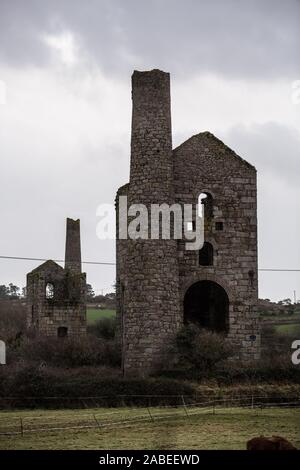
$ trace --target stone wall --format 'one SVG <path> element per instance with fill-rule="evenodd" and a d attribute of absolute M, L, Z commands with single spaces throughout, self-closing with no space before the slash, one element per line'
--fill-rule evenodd
<path fill-rule="evenodd" d="M 242 345 L 241 356 L 245 359 L 255 359 L 259 357 L 260 345 L 260 338 L 258 320 L 256 311 L 258 295 L 257 258 L 257 204 L 256 171 L 254 167 L 238 156 L 218 139 L 210 133 L 206 132 L 193 137 L 174 150 L 174 182 L 176 194 L 176 201 L 182 204 L 197 204 L 199 195 L 204 192 L 211 194 L 213 207 L 212 217 L 205 227 L 205 240 L 211 243 L 214 249 L 214 255 L 213 266 L 198 266 L 198 251 L 185 251 L 183 242 L 178 244 L 179 278 L 181 297 L 181 315 L 183 315 L 183 299 L 188 287 L 195 282 L 202 280 L 210 280 L 222 286 L 225 290 L 229 298 L 229 338 L 238 345 Z M 223 230 L 216 230 L 216 222 L 223 222 Z"/>
<path fill-rule="evenodd" d="M 65 269 L 53 261 L 49 260 L 42 264 L 27 275 L 27 302 L 28 306 L 27 321 L 28 328 L 35 330 L 36 333 L 54 337 L 66 335 L 65 336 L 76 338 L 86 334 L 86 274 L 81 272 L 80 220 L 73 220 L 68 218 L 66 225 Z M 48 293 L 47 286 L 52 287 Z"/>
<path fill-rule="evenodd" d="M 27 321 L 27 327 L 34 330 L 39 334 L 55 337 L 58 337 L 58 328 L 63 327 L 67 328 L 67 337 L 78 337 L 86 334 L 86 318 L 85 289 L 86 281 L 85 274 L 76 277 L 76 281 L 72 280 L 76 285 L 77 298 L 75 300 L 72 290 L 69 289 L 70 283 L 70 276 L 58 265 L 51 261 L 46 263 L 27 275 L 27 302 L 28 306 Z M 49 283 L 54 286 L 54 294 L 53 298 L 46 299 L 46 285 Z"/>
<path fill-rule="evenodd" d="M 168 353 L 167 349 L 180 324 L 179 311 L 177 244 L 176 240 L 150 240 L 139 239 L 135 240 L 118 241 L 117 254 L 118 315 L 122 326 L 123 364 L 125 375 L 147 375 L 166 359 Z M 132 90 L 133 108 L 131 150 L 130 183 L 128 190 L 128 205 L 144 203 L 149 209 L 151 203 L 166 203 L 170 204 L 174 201 L 170 104 L 170 81 L 169 74 L 155 70 L 151 72 L 134 72 L 132 79 Z"/>
<path fill-rule="evenodd" d="M 172 152 L 169 74 L 156 70 L 149 72 L 134 72 L 132 79 L 132 94 L 133 104 L 130 172 L 130 182 L 119 189 L 116 200 L 117 228 L 118 233 L 119 195 L 128 195 L 128 204 L 145 204 L 149 210 L 151 203 L 170 205 L 174 203 L 195 205 L 194 218 L 199 194 L 206 193 L 211 196 L 212 212 L 205 224 L 205 240 L 213 246 L 213 264 L 209 266 L 199 266 L 199 251 L 186 251 L 184 240 L 117 239 L 117 313 L 118 333 L 122 346 L 123 365 L 124 375 L 147 376 L 158 367 L 169 362 L 168 349 L 177 332 L 184 322 L 184 298 L 189 287 L 197 282 L 207 280 L 223 288 L 229 301 L 228 337 L 241 348 L 240 356 L 244 360 L 258 359 L 260 351 L 260 335 L 256 311 L 257 297 L 257 262 L 256 169 L 238 156 L 210 133 L 206 132 L 193 137 Z"/>

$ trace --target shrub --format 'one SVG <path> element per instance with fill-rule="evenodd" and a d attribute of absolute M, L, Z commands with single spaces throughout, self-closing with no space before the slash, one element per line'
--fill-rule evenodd
<path fill-rule="evenodd" d="M 26 327 L 26 304 L 18 299 L 17 301 L 11 300 L 0 300 L 0 339 L 4 340 L 8 345 L 14 346 L 19 343 L 20 337 L 25 333 Z"/>
<path fill-rule="evenodd" d="M 182 398 L 184 394 L 186 403 L 198 403 L 217 398 L 248 400 L 253 394 L 256 403 L 299 401 L 300 385 L 292 384 L 240 384 L 231 386 L 201 385 L 163 378 L 135 379 L 123 379 L 120 375 L 120 370 L 100 367 L 85 367 L 74 369 L 66 369 L 46 367 L 39 367 L 33 364 L 21 365 L 17 367 L 0 369 L 0 402 L 2 407 L 27 408 L 76 408 L 102 406 L 137 406 L 182 405 Z M 5 401 L 1 397 L 6 397 Z"/>
<path fill-rule="evenodd" d="M 273 325 L 263 325 L 261 335 L 262 333 L 262 346 L 263 352 L 266 355 L 274 354 L 282 352 L 283 353 L 290 350 L 291 344 L 293 339 L 295 335 L 291 334 L 285 334 L 279 333 Z"/>
<path fill-rule="evenodd" d="M 60 338 L 38 337 L 34 339 L 30 338 L 26 338 L 23 342 L 19 350 L 19 356 L 22 360 L 30 362 L 42 363 L 53 366 L 60 367 L 74 367 L 100 365 L 106 365 L 119 367 L 121 361 L 119 348 L 115 341 L 111 340 L 101 340 L 91 335 L 87 335 L 86 337 L 78 339 L 64 338 Z"/>
<path fill-rule="evenodd" d="M 277 356 L 273 354 L 272 357 L 262 359 L 253 363 L 244 363 L 228 361 L 218 366 L 214 373 L 214 377 L 218 384 L 223 384 L 248 383 L 254 384 L 267 383 L 281 383 L 300 384 L 300 371 L 298 367 L 293 365 L 289 354 Z"/>
<path fill-rule="evenodd" d="M 216 365 L 223 362 L 227 359 L 235 354 L 236 350 L 223 335 L 207 330 L 199 328 L 197 325 L 190 323 L 181 329 L 176 338 L 176 342 L 179 358 L 179 364 L 184 368 L 193 369 L 197 369 L 198 372 L 210 372 L 215 369 Z"/>
<path fill-rule="evenodd" d="M 15 398 L 4 401 L 2 405 L 20 407 L 49 407 L 56 408 L 60 407 L 107 406 L 113 406 L 130 405 L 141 406 L 165 404 L 180 404 L 182 395 L 194 396 L 195 392 L 193 385 L 178 381 L 163 378 L 153 379 L 124 379 L 110 371 L 110 376 L 100 368 L 82 368 L 75 371 L 58 368 L 40 367 L 32 364 L 16 368 L 12 371 L 5 370 L 6 377 L 1 376 L 3 386 L 0 390 L 2 396 Z"/>
<path fill-rule="evenodd" d="M 116 319 L 114 318 L 101 318 L 94 323 L 90 325 L 88 325 L 88 331 L 89 333 L 94 335 L 99 338 L 110 339 L 114 339 L 115 335 L 116 327 Z"/>

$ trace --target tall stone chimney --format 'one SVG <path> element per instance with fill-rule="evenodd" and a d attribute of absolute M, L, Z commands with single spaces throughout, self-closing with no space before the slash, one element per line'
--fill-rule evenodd
<path fill-rule="evenodd" d="M 170 74 L 159 70 L 153 70 L 144 72 L 134 71 L 132 78 L 132 124 L 131 147 L 130 178 L 130 194 L 133 199 L 138 198 L 138 203 L 164 202 L 168 203 L 173 194 L 172 181 L 172 145 L 171 122 L 170 83 Z"/>
<path fill-rule="evenodd" d="M 80 220 L 75 220 L 68 218 L 66 220 L 66 239 L 65 262 L 65 269 L 70 271 L 73 274 L 81 274 L 81 255 L 80 232 Z"/>
<path fill-rule="evenodd" d="M 150 374 L 166 360 L 169 345 L 180 325 L 179 306 L 177 240 L 141 238 L 136 240 L 128 239 L 124 248 L 127 257 L 120 269 L 127 273 L 127 280 L 122 288 L 122 328 L 123 368 L 125 376 L 146 376 Z M 151 204 L 174 204 L 171 122 L 170 99 L 170 74 L 157 70 L 146 72 L 134 72 L 132 78 L 132 126 L 130 178 L 128 196 L 128 205 L 137 204 L 144 204 L 148 210 L 150 237 Z"/>

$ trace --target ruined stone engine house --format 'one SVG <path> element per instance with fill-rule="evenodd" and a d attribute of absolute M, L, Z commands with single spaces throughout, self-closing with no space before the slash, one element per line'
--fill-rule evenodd
<path fill-rule="evenodd" d="M 126 194 L 129 204 L 144 204 L 150 208 L 151 203 L 162 204 L 205 204 L 205 243 L 199 251 L 185 249 L 185 240 L 167 239 L 117 239 L 117 317 L 122 347 L 123 369 L 125 375 L 147 376 L 163 363 L 168 361 L 168 347 L 183 324 L 190 321 L 215 331 L 222 332 L 235 344 L 240 347 L 240 358 L 245 361 L 260 358 L 260 338 L 256 307 L 258 296 L 257 273 L 257 202 L 256 169 L 208 131 L 193 136 L 173 150 L 172 145 L 170 97 L 170 74 L 157 70 L 148 72 L 134 72 L 132 78 L 132 99 L 133 103 L 130 170 L 130 181 L 118 190 L 116 202 L 118 228 L 118 197 Z"/>
<path fill-rule="evenodd" d="M 47 261 L 32 271 L 27 276 L 27 301 L 28 305 L 27 320 L 27 326 L 39 334 L 54 337 L 79 337 L 86 334 L 86 305 L 85 301 L 86 285 L 86 274 L 81 272 L 80 220 L 67 219 L 65 262 L 65 268 L 63 268 L 52 260 Z"/>

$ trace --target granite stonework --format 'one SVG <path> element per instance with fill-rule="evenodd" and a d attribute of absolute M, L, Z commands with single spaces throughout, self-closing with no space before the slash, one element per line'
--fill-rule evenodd
<path fill-rule="evenodd" d="M 28 306 L 27 319 L 27 327 L 39 334 L 54 337 L 69 337 L 77 338 L 86 334 L 86 304 L 85 300 L 86 288 L 86 274 L 81 272 L 80 231 L 80 220 L 75 221 L 71 219 L 67 219 L 66 250 L 65 269 L 50 259 L 32 271 L 27 276 L 27 302 Z"/>
<path fill-rule="evenodd" d="M 253 166 L 241 158 L 208 131 L 192 137 L 172 151 L 170 92 L 170 78 L 168 73 L 154 70 L 149 72 L 134 72 L 132 78 L 132 98 L 133 104 L 130 173 L 130 182 L 119 189 L 116 200 L 117 234 L 119 225 L 119 195 L 128 196 L 128 205 L 144 203 L 148 209 L 151 204 L 193 204 L 197 207 L 199 195 L 204 193 L 206 197 L 203 202 L 205 217 L 205 242 L 211 254 L 200 257 L 199 251 L 186 249 L 185 240 L 120 239 L 117 235 L 117 319 L 122 347 L 123 367 L 125 376 L 147 376 L 163 363 L 170 361 L 170 345 L 176 334 L 185 321 L 198 321 L 200 325 L 224 332 L 232 342 L 240 346 L 240 358 L 245 361 L 258 359 L 260 354 L 260 331 L 256 310 L 258 294 L 257 279 L 257 204 L 256 171 Z M 197 216 L 195 209 L 193 217 Z"/>

